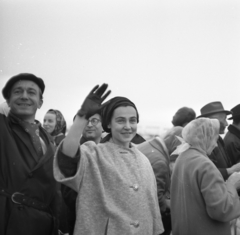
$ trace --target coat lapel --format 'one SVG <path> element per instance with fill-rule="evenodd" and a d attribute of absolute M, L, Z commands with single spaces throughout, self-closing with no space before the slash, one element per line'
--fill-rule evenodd
<path fill-rule="evenodd" d="M 39 157 L 38 156 L 30 141 L 29 142 L 29 138 L 27 138 L 27 133 L 25 133 L 19 129 L 15 124 L 14 126 L 13 124 L 12 129 L 17 136 L 18 136 L 20 140 L 24 143 L 31 154 L 31 155 L 36 162 L 38 162 Z"/>
<path fill-rule="evenodd" d="M 38 162 L 36 166 L 34 167 L 32 171 L 34 171 L 40 167 L 51 158 L 53 159 L 54 154 L 55 150 L 53 144 L 52 145 L 48 137 L 42 128 L 40 127 L 39 129 L 41 138 L 43 139 L 45 143 L 47 148 L 46 147 L 46 152 Z"/>

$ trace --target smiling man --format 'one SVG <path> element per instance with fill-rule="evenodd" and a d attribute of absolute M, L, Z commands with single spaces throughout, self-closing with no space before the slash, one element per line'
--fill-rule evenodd
<path fill-rule="evenodd" d="M 38 235 L 42 234 L 51 235 L 57 232 L 55 222 L 57 203 L 57 184 L 53 177 L 53 173 L 52 169 L 54 149 L 48 135 L 35 118 L 37 110 L 40 109 L 43 103 L 43 94 L 45 87 L 43 80 L 32 74 L 25 73 L 14 76 L 8 80 L 5 86 L 2 90 L 2 94 L 11 110 L 7 117 L 0 113 L 0 234 L 17 235 Z"/>

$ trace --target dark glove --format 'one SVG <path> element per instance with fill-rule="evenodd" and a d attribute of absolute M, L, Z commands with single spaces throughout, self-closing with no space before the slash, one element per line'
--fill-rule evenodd
<path fill-rule="evenodd" d="M 81 117 L 85 116 L 86 120 L 87 119 L 97 113 L 101 107 L 102 102 L 106 99 L 111 92 L 110 90 L 104 95 L 103 95 L 106 90 L 108 86 L 108 85 L 104 83 L 99 88 L 99 85 L 96 85 L 91 91 L 85 99 L 82 105 L 80 110 L 78 111 L 77 115 Z"/>

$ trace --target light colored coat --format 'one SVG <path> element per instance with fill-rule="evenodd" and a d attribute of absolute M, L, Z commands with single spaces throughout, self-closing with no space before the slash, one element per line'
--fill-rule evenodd
<path fill-rule="evenodd" d="M 112 235 L 122 235 L 124 234 L 131 235 L 135 234 L 140 235 L 156 235 L 164 232 L 159 209 L 157 195 L 156 180 L 151 166 L 148 160 L 136 147 L 128 148 L 122 147 L 110 142 L 96 145 L 93 141 L 89 141 L 79 147 L 81 156 L 77 172 L 75 176 L 69 178 L 65 178 L 60 171 L 57 162 L 57 156 L 61 151 L 59 148 L 54 160 L 54 175 L 56 180 L 72 188 L 78 192 L 77 204 L 76 206 L 77 216 L 74 235 L 103 235 L 107 226 L 107 234 Z"/>
<path fill-rule="evenodd" d="M 224 182 L 222 175 L 209 158 L 196 149 L 190 148 L 184 152 L 177 158 L 175 167 L 172 175 L 171 188 L 171 211 L 173 235 L 231 235 L 229 222 L 240 215 L 240 202 L 235 188 L 231 185 Z"/>

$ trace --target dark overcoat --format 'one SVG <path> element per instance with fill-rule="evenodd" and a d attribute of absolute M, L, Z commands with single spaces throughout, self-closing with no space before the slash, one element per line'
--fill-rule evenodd
<path fill-rule="evenodd" d="M 224 138 L 225 148 L 227 153 L 231 160 L 232 164 L 233 165 L 240 162 L 240 130 L 234 126 L 232 125 L 231 124 L 228 128 L 228 131 Z"/>
<path fill-rule="evenodd" d="M 0 114 L 0 189 L 5 192 L 5 194 L 11 195 L 17 192 L 47 205 L 48 209 L 43 211 L 32 207 L 14 203 L 9 195 L 7 196 L 2 193 L 0 195 L 0 235 L 41 235 L 49 235 L 53 233 L 57 211 L 58 197 L 57 189 L 58 185 L 53 176 L 53 163 L 54 149 L 49 140 L 48 135 L 42 127 L 39 128 L 40 135 L 47 147 L 46 153 L 39 160 L 33 145 L 30 140 L 28 133 L 23 130 L 22 127 L 11 121 L 10 118 Z"/>
<path fill-rule="evenodd" d="M 227 173 L 227 168 L 230 168 L 232 165 L 231 161 L 229 157 L 226 152 L 223 140 L 219 135 L 219 137 L 217 141 L 217 145 L 218 145 L 212 152 L 210 156 L 209 154 L 209 159 L 213 162 L 218 169 L 222 175 L 225 181 L 226 180 L 227 180 L 229 176 L 228 171 Z"/>

